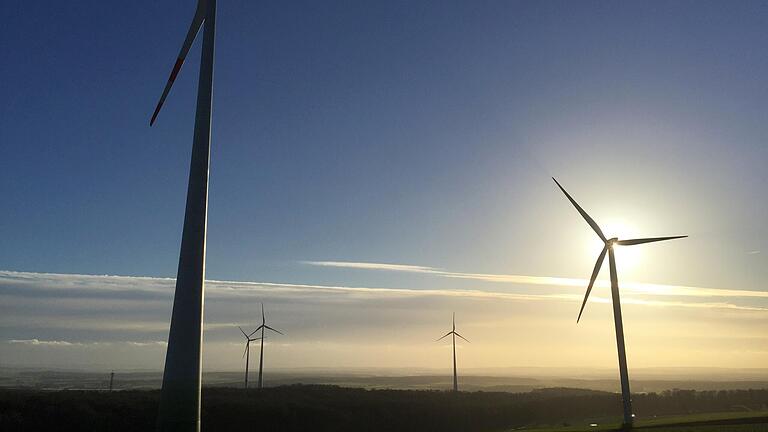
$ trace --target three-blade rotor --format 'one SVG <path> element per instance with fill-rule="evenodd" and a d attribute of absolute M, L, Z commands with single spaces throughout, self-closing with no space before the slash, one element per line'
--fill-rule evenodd
<path fill-rule="evenodd" d="M 598 225 L 591 216 L 589 216 L 586 212 L 571 196 L 553 176 L 555 183 L 595 232 L 605 245 L 598 257 L 589 282 L 577 319 L 577 323 L 579 322 L 590 294 L 608 251 L 616 245 L 623 246 L 628 246 L 655 242 L 683 238 L 688 236 L 675 236 L 648 238 L 621 240 L 615 238 L 607 239 Z"/>
<path fill-rule="evenodd" d="M 282 335 L 286 335 L 285 334 L 267 325 L 266 326 L 266 322 L 263 302 L 261 306 L 262 308 L 262 324 L 253 332 L 255 333 L 263 329 L 271 330 L 272 331 Z"/>
<path fill-rule="evenodd" d="M 265 324 L 261 325 L 255 330 L 257 331 L 261 330 L 263 328 L 277 333 L 282 335 L 286 335 L 285 334 L 267 325 L 263 325 Z"/>
<path fill-rule="evenodd" d="M 258 328 L 249 334 L 247 334 L 239 325 L 238 327 L 243 335 L 250 341 L 252 341 L 260 339 L 261 338 L 251 338 L 252 335 L 256 333 L 259 329 Z"/>
<path fill-rule="evenodd" d="M 451 334 L 455 335 L 469 343 L 471 342 L 458 333 L 454 331 L 451 331 L 449 332 L 443 336 L 435 340 L 438 341 L 439 341 L 443 339 L 448 336 L 453 335 Z"/>
<path fill-rule="evenodd" d="M 246 333 L 242 328 L 243 327 L 238 326 L 238 328 L 246 339 L 246 342 L 244 352 L 242 356 L 242 358 L 244 358 L 249 350 L 250 341 L 251 342 L 262 339 L 261 338 L 261 337 L 252 338 L 251 336 L 257 332 L 259 330 L 255 330 L 249 334 Z"/>
<path fill-rule="evenodd" d="M 443 336 L 435 340 L 439 341 L 443 339 L 448 336 L 453 335 L 457 336 L 462 339 L 469 343 L 471 342 L 469 341 L 461 335 L 455 331 L 456 327 L 455 322 L 455 313 L 453 313 L 452 322 L 452 330 L 447 333 Z"/>

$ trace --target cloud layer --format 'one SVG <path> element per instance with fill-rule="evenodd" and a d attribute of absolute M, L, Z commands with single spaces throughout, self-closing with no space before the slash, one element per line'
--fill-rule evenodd
<path fill-rule="evenodd" d="M 366 367 L 428 367 L 442 364 L 446 348 L 433 340 L 446 332 L 451 312 L 456 311 L 460 331 L 474 343 L 462 351 L 462 363 L 468 367 L 612 365 L 615 360 L 611 310 L 604 291 L 595 295 L 581 324 L 575 326 L 575 317 L 582 298 L 583 281 L 573 279 L 451 272 L 423 266 L 325 261 L 309 263 L 325 268 L 419 273 L 439 278 L 464 278 L 478 281 L 477 289 L 423 289 L 211 280 L 206 282 L 205 365 L 210 369 L 237 369 L 240 365 L 242 336 L 236 326 L 251 327 L 260 320 L 260 302 L 265 302 L 269 323 L 287 334 L 267 340 L 269 358 L 285 367 L 345 366 Z M 175 280 L 167 278 L 57 274 L 0 271 L 0 354 L 6 364 L 40 365 L 62 367 L 123 367 L 161 369 L 163 361 Z M 740 367 L 763 364 L 768 360 L 768 339 L 762 330 L 768 322 L 765 294 L 749 291 L 639 284 L 628 284 L 623 299 L 631 363 L 636 366 L 665 366 L 676 365 Z M 564 359 L 563 350 L 572 353 Z"/>

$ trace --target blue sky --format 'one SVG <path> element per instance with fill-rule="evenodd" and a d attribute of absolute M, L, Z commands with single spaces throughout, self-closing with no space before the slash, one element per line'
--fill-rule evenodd
<path fill-rule="evenodd" d="M 600 223 L 607 222 L 641 236 L 690 234 L 689 240 L 644 248 L 621 273 L 628 282 L 764 292 L 767 275 L 768 108 L 768 5 L 764 2 L 293 2 L 221 1 L 218 10 L 207 272 L 210 279 L 359 287 L 533 291 L 537 285 L 498 286 L 478 279 L 444 278 L 421 272 L 305 264 L 309 260 L 417 265 L 454 272 L 572 278 L 587 278 L 595 259 L 590 231 L 549 180 L 554 174 Z M 0 30 L 0 88 L 5 103 L 0 106 L 0 191 L 6 203 L 0 215 L 0 269 L 36 273 L 175 277 L 191 144 L 200 41 L 195 45 L 154 128 L 147 125 L 192 16 L 195 1 L 141 2 L 76 2 L 5 2 L 0 9 L 7 22 Z M 5 327 L 4 339 L 26 339 L 31 332 Z M 733 303 L 763 308 L 765 301 L 741 297 Z M 578 298 L 583 288 L 570 287 Z"/>

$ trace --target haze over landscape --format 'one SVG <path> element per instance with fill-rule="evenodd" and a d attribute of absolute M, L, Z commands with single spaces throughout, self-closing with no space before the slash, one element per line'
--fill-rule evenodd
<path fill-rule="evenodd" d="M 287 336 L 268 340 L 267 365 L 283 368 L 449 370 L 449 342 L 434 343 L 454 313 L 471 345 L 459 344 L 459 366 L 484 375 L 496 368 L 566 368 L 577 371 L 617 367 L 607 271 L 603 273 L 580 324 L 575 323 L 589 272 L 602 245 L 549 179 L 555 174 L 611 237 L 687 234 L 686 240 L 617 251 L 630 369 L 660 367 L 750 369 L 768 365 L 768 262 L 767 137 L 768 13 L 765 2 L 545 3 L 523 2 L 230 2 L 219 8 L 217 44 L 208 245 L 204 363 L 205 371 L 240 371 L 242 343 L 237 325 L 256 327 L 261 301 L 268 306 L 270 321 Z M 0 358 L 4 367 L 162 370 L 181 235 L 197 75 L 195 66 L 181 74 L 159 122 L 150 132 L 146 118 L 158 95 L 158 72 L 168 70 L 194 2 L 86 3 L 3 3 L 0 12 L 10 18 L 0 30 L 0 88 L 7 102 L 0 106 L 0 191 L 6 204 L 0 215 Z M 188 61 L 195 65 L 201 48 L 197 42 Z"/>
<path fill-rule="evenodd" d="M 205 362 L 207 370 L 233 370 L 241 368 L 242 345 L 236 325 L 256 324 L 258 302 L 263 301 L 271 308 L 270 318 L 289 335 L 270 341 L 269 362 L 282 367 L 356 367 L 433 368 L 448 361 L 448 343 L 434 343 L 434 333 L 450 322 L 450 311 L 458 310 L 464 333 L 473 335 L 471 350 L 459 343 L 463 368 L 486 368 L 535 366 L 601 368 L 613 366 L 615 357 L 607 286 L 597 286 L 594 300 L 588 305 L 589 313 L 577 327 L 574 323 L 584 281 L 539 279 L 520 276 L 425 273 L 423 267 L 379 271 L 404 273 L 403 279 L 433 279 L 432 283 L 452 288 L 353 287 L 347 286 L 213 281 L 208 283 Z M 0 276 L 0 286 L 13 303 L 5 302 L 4 331 L 9 335 L 2 348 L 4 365 L 160 369 L 165 349 L 168 310 L 174 284 L 172 279 L 3 272 Z M 744 368 L 763 367 L 766 363 L 764 326 L 766 297 L 757 291 L 715 292 L 689 287 L 625 285 L 625 317 L 629 321 L 632 367 L 658 367 L 663 366 Z"/>

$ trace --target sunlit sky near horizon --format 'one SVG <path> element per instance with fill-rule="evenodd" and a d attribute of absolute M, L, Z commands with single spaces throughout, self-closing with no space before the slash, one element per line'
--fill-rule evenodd
<path fill-rule="evenodd" d="M 617 253 L 630 367 L 663 366 L 764 367 L 768 362 L 768 49 L 768 2 L 647 2 L 389 1 L 279 2 L 219 1 L 218 10 L 207 264 L 207 287 L 205 369 L 238 369 L 242 350 L 238 325 L 254 325 L 261 300 L 275 326 L 288 334 L 270 341 L 270 360 L 284 367 L 439 367 L 448 364 L 449 348 L 433 341 L 450 328 L 450 313 L 456 310 L 460 331 L 473 342 L 460 350 L 460 364 L 469 367 L 543 366 L 615 367 L 616 359 L 606 268 L 579 325 L 575 317 L 601 243 L 550 179 L 555 176 L 612 237 L 690 235 L 687 239 L 628 248 Z M 5 201 L 0 217 L 0 362 L 4 365 L 162 367 L 183 218 L 200 47 L 197 41 L 154 127 L 147 124 L 193 15 L 194 0 L 159 1 L 3 2 L 0 9 L 6 23 L 0 29 L 0 150 L 0 191 Z"/>

